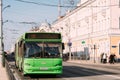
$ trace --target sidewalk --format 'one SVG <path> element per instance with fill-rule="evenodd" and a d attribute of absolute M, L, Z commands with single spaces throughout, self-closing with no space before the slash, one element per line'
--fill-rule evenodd
<path fill-rule="evenodd" d="M 113 63 L 115 64 L 105 63 L 105 64 L 98 62 L 94 63 L 96 62 L 89 60 L 70 60 L 72 61 L 69 60 L 67 61 L 65 62 L 67 62 L 79 64 L 83 64 L 90 65 L 95 65 L 108 66 L 120 66 L 120 63 Z"/>
<path fill-rule="evenodd" d="M 9 80 L 6 70 L 3 66 L 2 68 L 1 56 L 0 57 L 0 80 Z"/>

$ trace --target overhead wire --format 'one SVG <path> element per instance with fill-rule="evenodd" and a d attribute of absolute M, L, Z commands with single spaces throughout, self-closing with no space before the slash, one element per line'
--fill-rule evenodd
<path fill-rule="evenodd" d="M 59 5 L 54 5 L 50 4 L 40 3 L 30 1 L 18 0 L 14 0 L 17 1 L 27 3 L 29 3 L 39 5 L 48 6 L 57 7 Z"/>
<path fill-rule="evenodd" d="M 8 20 L 8 22 L 13 23 L 24 24 L 32 24 L 37 25 L 39 23 L 37 22 L 17 22 L 12 20 Z"/>
<path fill-rule="evenodd" d="M 17 1 L 27 3 L 39 5 L 45 6 L 58 7 L 58 5 L 55 5 L 42 3 L 35 2 L 22 0 L 14 0 Z M 60 5 L 59 7 L 105 7 L 116 6 L 120 6 L 117 4 L 113 5 L 109 5 L 103 6 L 82 6 L 84 5 L 80 6 L 82 5 L 78 6 L 64 6 Z"/>

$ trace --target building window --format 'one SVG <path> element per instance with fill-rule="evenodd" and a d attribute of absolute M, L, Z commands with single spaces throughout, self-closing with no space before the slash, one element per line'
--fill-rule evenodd
<path fill-rule="evenodd" d="M 120 28 L 120 16 L 119 18 L 119 30 Z"/>
<path fill-rule="evenodd" d="M 119 1 L 119 9 L 120 7 L 120 0 Z"/>
<path fill-rule="evenodd" d="M 120 42 L 119 44 L 119 56 L 120 54 Z"/>

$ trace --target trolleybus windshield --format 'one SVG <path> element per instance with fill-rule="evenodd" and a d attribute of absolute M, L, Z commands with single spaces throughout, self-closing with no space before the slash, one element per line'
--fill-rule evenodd
<path fill-rule="evenodd" d="M 24 57 L 29 58 L 29 57 L 42 58 L 56 58 L 61 57 L 62 51 L 62 47 L 61 43 L 45 43 L 31 42 L 27 42 L 25 45 L 25 52 Z"/>

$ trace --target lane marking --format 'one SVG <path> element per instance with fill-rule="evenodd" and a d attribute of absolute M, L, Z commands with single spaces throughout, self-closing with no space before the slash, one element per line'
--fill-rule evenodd
<path fill-rule="evenodd" d="M 111 75 L 105 75 L 103 76 L 111 77 L 115 78 L 120 79 L 120 77 L 119 76 Z"/>

